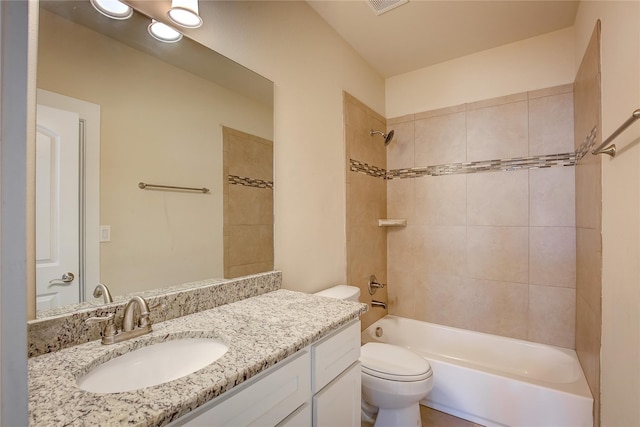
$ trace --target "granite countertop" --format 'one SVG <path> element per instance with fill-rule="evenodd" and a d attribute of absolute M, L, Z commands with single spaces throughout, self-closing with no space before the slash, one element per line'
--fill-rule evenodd
<path fill-rule="evenodd" d="M 153 333 L 113 345 L 102 345 L 99 340 L 28 359 L 30 426 L 103 425 L 156 426 L 165 425 L 323 337 L 366 311 L 366 305 L 285 290 L 279 290 L 215 308 L 153 325 Z M 75 380 L 93 367 L 130 350 L 150 344 L 185 337 L 218 337 L 230 345 L 227 353 L 215 362 L 194 373 L 170 382 L 136 391 L 110 394 L 98 394 L 84 391 L 78 388 Z"/>

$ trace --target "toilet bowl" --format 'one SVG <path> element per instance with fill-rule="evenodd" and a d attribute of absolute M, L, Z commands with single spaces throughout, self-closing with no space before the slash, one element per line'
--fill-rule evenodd
<path fill-rule="evenodd" d="M 369 342 L 361 347 L 362 394 L 363 401 L 368 404 L 367 412 L 363 406 L 363 411 L 366 415 L 371 416 L 370 405 L 378 408 L 375 427 L 420 427 L 421 423 L 419 405 L 419 401 L 426 397 L 433 387 L 433 376 L 431 368 L 427 361 L 418 355 L 406 349 L 389 344 Z"/>
<path fill-rule="evenodd" d="M 366 422 L 375 422 L 374 427 L 421 427 L 419 404 L 420 400 L 424 399 L 433 388 L 433 376 L 431 367 L 425 359 L 415 353 L 401 347 L 383 343 L 370 342 L 365 344 L 361 348 L 362 410 L 362 420 Z M 357 287 L 342 285 L 338 285 L 315 294 L 338 299 L 357 301 L 360 293 Z"/>

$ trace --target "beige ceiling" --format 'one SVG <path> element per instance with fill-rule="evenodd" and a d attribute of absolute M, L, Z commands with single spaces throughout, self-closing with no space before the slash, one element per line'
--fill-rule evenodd
<path fill-rule="evenodd" d="M 306 0 L 320 16 L 332 27 L 383 77 L 390 77 L 477 52 L 539 35 L 572 26 L 578 6 L 578 1 L 522 1 L 518 0 L 504 1 L 412 0 L 401 6 L 377 16 L 366 0 Z"/>

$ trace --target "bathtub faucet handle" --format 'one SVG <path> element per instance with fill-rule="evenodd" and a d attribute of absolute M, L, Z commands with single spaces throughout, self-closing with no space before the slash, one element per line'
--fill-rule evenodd
<path fill-rule="evenodd" d="M 377 290 L 385 287 L 386 285 L 378 282 L 376 277 L 374 276 L 376 275 L 371 275 L 369 280 L 368 287 L 368 288 L 370 295 L 374 295 Z"/>

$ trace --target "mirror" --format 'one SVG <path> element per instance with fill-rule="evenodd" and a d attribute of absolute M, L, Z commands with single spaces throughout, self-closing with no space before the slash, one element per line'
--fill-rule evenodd
<path fill-rule="evenodd" d="M 178 43 L 160 43 L 146 32 L 151 19 L 137 12 L 129 20 L 117 21 L 99 14 L 88 1 L 40 1 L 37 83 L 38 121 L 36 148 L 36 264 L 38 318 L 103 302 L 102 298 L 93 298 L 94 287 L 103 282 L 115 297 L 132 294 L 210 279 L 224 279 L 273 270 L 273 83 L 184 36 Z"/>

